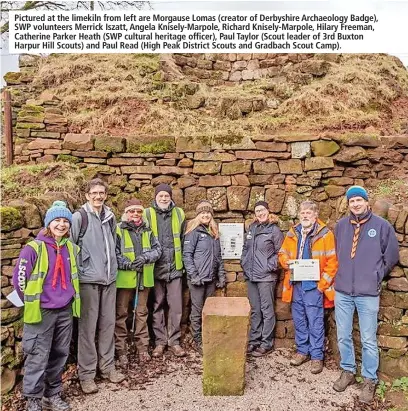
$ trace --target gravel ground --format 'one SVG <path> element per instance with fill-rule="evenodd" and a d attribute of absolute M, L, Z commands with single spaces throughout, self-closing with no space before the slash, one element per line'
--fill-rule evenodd
<path fill-rule="evenodd" d="M 237 397 L 206 397 L 202 394 L 201 377 L 201 362 L 191 351 L 186 359 L 175 360 L 167 356 L 162 362 L 162 366 L 166 362 L 167 372 L 142 384 L 132 385 L 131 377 L 121 386 L 103 382 L 98 383 L 100 390 L 97 394 L 70 398 L 73 409 L 79 411 L 117 411 L 129 410 L 204 411 L 209 410 L 236 411 L 240 410 L 245 411 L 343 411 L 354 410 L 354 398 L 358 393 L 358 388 L 353 386 L 343 393 L 335 393 L 332 388 L 333 381 L 339 376 L 339 371 L 326 369 L 319 375 L 310 374 L 310 362 L 296 368 L 289 366 L 290 351 L 281 349 L 264 358 L 252 359 L 247 362 L 245 395 Z M 156 360 L 146 366 L 146 371 L 153 366 Z"/>

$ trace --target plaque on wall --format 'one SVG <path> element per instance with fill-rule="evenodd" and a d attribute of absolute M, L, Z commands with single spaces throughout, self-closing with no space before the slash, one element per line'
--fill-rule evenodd
<path fill-rule="evenodd" d="M 222 259 L 240 259 L 242 253 L 244 233 L 244 223 L 220 223 L 219 225 Z"/>

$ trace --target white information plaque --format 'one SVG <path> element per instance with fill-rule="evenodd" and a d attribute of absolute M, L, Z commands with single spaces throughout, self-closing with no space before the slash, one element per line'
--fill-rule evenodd
<path fill-rule="evenodd" d="M 319 260 L 315 259 L 298 259 L 290 261 L 291 275 L 291 281 L 320 281 L 320 271 Z"/>
<path fill-rule="evenodd" d="M 244 223 L 220 223 L 219 225 L 222 259 L 240 259 L 242 253 L 244 233 Z"/>

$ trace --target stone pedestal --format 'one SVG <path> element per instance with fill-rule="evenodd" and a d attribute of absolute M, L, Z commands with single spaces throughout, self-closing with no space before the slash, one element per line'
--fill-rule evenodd
<path fill-rule="evenodd" d="M 231 396 L 244 394 L 246 350 L 247 346 L 250 321 L 250 306 L 247 297 L 232 297 L 228 298 L 216 297 L 211 297 L 206 300 L 203 312 L 203 328 L 202 332 L 203 344 L 203 395 L 220 395 Z"/>

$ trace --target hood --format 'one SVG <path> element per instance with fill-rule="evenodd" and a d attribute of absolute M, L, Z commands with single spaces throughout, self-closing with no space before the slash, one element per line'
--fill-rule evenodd
<path fill-rule="evenodd" d="M 38 234 L 36 237 L 36 240 L 39 240 L 44 242 L 47 244 L 56 245 L 56 242 L 54 238 L 53 237 L 49 237 L 44 235 L 44 229 L 42 229 Z"/>

